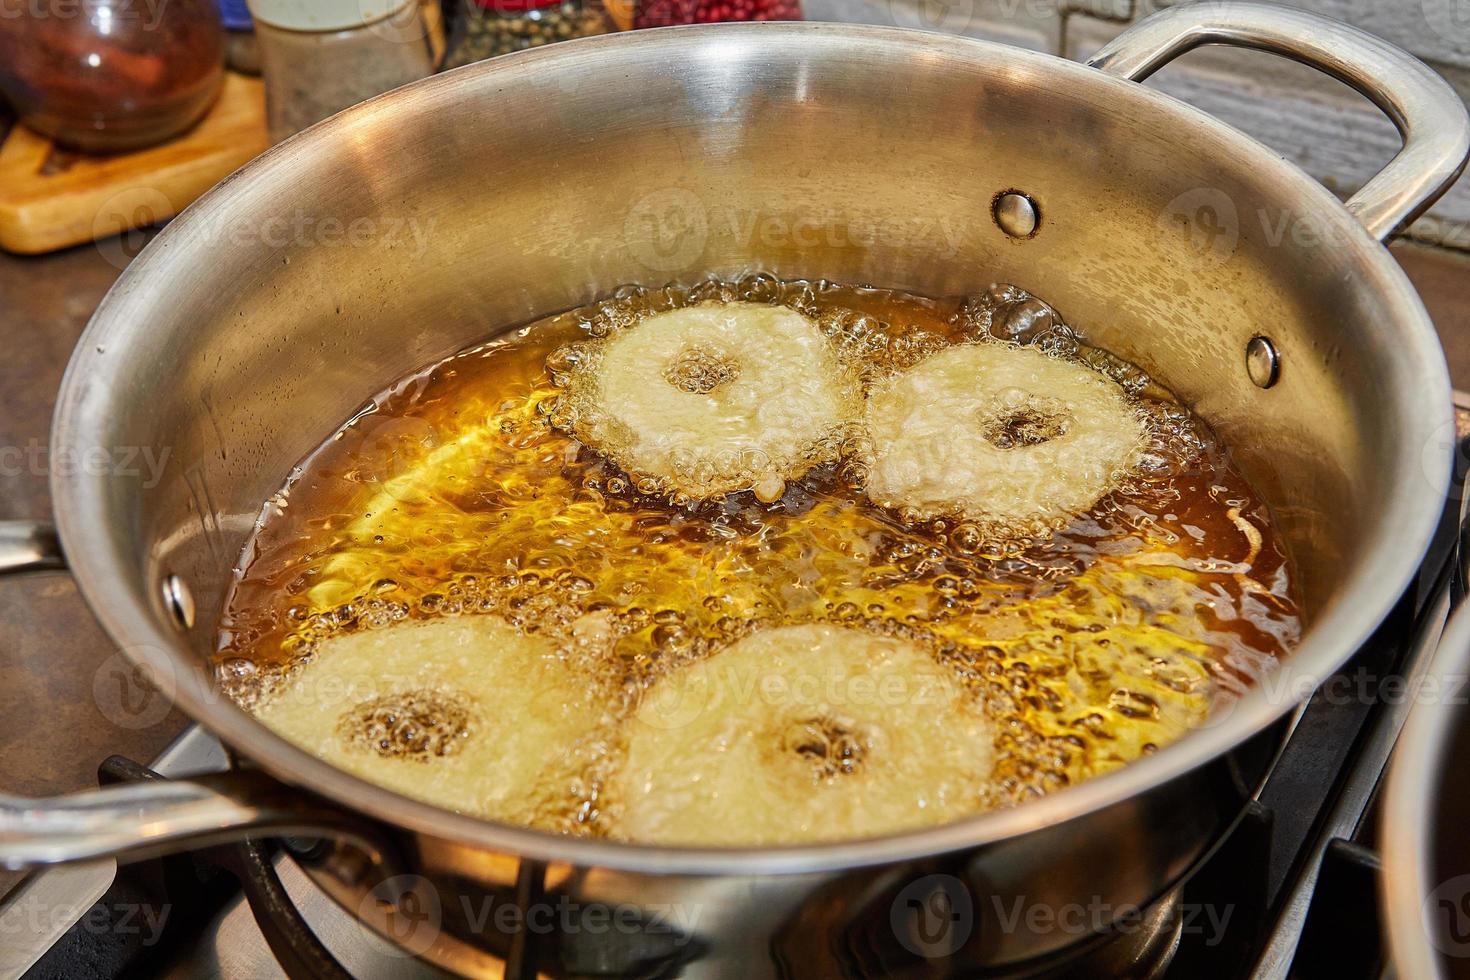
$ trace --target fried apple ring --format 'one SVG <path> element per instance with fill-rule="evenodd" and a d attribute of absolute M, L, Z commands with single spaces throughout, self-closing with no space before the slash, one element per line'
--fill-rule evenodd
<path fill-rule="evenodd" d="M 614 835 L 650 843 L 699 846 L 755 845 L 862 838 L 946 822 L 977 810 L 994 755 L 992 725 L 972 696 L 921 644 L 864 630 L 805 624 L 758 632 L 657 682 L 629 722 L 627 756 L 613 784 Z"/>
<path fill-rule="evenodd" d="M 583 751 L 599 723 L 600 709 L 586 679 L 560 658 L 549 641 L 522 633 L 495 616 L 475 615 L 394 626 L 332 637 L 321 642 L 313 655 L 257 713 L 258 718 L 277 733 L 333 765 L 401 793 L 478 816 L 534 826 L 554 817 L 545 807 L 586 764 Z"/>
<path fill-rule="evenodd" d="M 863 457 L 868 497 L 881 506 L 909 509 L 923 518 L 957 514 L 980 525 L 990 538 L 1049 534 L 1090 509 L 1127 477 L 1145 443 L 1146 431 L 1140 414 L 1117 383 L 1083 366 L 1032 349 L 984 341 L 946 349 L 878 385 L 868 399 Z"/>
<path fill-rule="evenodd" d="M 856 376 L 812 320 L 788 307 L 747 303 L 712 303 L 655 314 L 593 345 L 569 375 L 566 386 L 573 434 L 637 478 L 651 478 L 661 488 L 699 500 L 748 488 L 766 502 L 780 498 L 786 484 L 819 463 L 834 459 L 837 428 L 861 414 L 861 388 Z"/>

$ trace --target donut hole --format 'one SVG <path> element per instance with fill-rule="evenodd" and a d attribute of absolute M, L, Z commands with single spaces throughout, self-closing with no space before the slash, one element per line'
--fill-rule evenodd
<path fill-rule="evenodd" d="M 849 725 L 827 716 L 796 720 L 787 728 L 783 738 L 783 748 L 809 766 L 814 779 L 821 781 L 856 773 L 862 768 L 869 748 L 867 740 Z"/>
<path fill-rule="evenodd" d="M 338 721 L 338 734 L 357 749 L 373 752 L 385 758 L 425 761 L 454 754 L 469 735 L 472 725 L 472 715 L 467 705 L 459 698 L 433 690 L 411 690 L 386 694 L 360 703 L 343 714 Z"/>
<path fill-rule="evenodd" d="M 663 375 L 668 383 L 679 390 L 692 394 L 707 395 L 735 380 L 741 374 L 738 362 L 721 352 L 699 347 L 687 347 L 666 364 Z"/>
<path fill-rule="evenodd" d="M 1012 408 L 1000 413 L 983 417 L 981 422 L 983 438 L 1000 451 L 1040 445 L 1062 437 L 1069 431 L 1072 421 L 1070 415 L 1064 411 L 1030 405 Z"/>

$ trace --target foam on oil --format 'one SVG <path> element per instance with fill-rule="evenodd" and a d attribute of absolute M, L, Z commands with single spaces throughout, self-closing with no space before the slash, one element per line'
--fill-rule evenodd
<path fill-rule="evenodd" d="M 265 711 L 331 638 L 414 622 L 485 614 L 543 642 L 548 653 L 585 680 L 602 709 L 588 728 L 580 763 L 516 812 L 445 791 L 443 779 L 412 780 L 413 765 L 429 770 L 445 757 L 462 766 L 467 754 L 411 722 L 435 703 L 454 705 L 452 731 L 472 733 L 486 726 L 447 678 L 444 691 L 401 705 L 383 692 L 333 710 L 338 750 L 362 753 L 354 769 L 373 779 L 371 742 L 387 731 L 396 744 L 430 747 L 394 769 L 393 786 L 451 808 L 572 833 L 620 837 L 619 767 L 627 745 L 622 728 L 672 671 L 706 659 L 760 630 L 817 622 L 863 630 L 919 646 L 974 699 L 994 731 L 993 763 L 974 790 L 973 810 L 1011 805 L 1125 764 L 1179 737 L 1245 690 L 1291 648 L 1301 632 L 1290 567 L 1261 502 L 1206 427 L 1138 369 L 1084 343 L 1042 303 L 1009 286 L 969 299 L 938 300 L 871 289 L 752 276 L 739 282 L 648 290 L 629 286 L 605 302 L 546 320 L 455 356 L 395 385 L 333 435 L 268 505 L 246 552 L 220 629 L 219 672 L 227 691 L 252 709 Z M 1145 441 L 1118 487 L 1055 534 L 998 533 L 994 526 L 876 506 L 866 496 L 860 432 L 846 434 L 770 503 L 747 491 L 699 500 L 621 468 L 574 437 L 582 408 L 567 396 L 570 376 L 593 344 L 655 312 L 704 302 L 779 302 L 811 316 L 869 387 L 957 342 L 1018 342 L 1085 365 L 1122 385 L 1144 420 Z M 691 364 L 679 378 L 699 384 L 732 368 L 718 361 Z M 483 711 L 535 704 L 534 692 L 513 692 Z M 1050 422 L 1028 418 L 1005 437 L 1023 439 Z M 372 728 L 367 735 L 343 730 L 355 717 Z"/>

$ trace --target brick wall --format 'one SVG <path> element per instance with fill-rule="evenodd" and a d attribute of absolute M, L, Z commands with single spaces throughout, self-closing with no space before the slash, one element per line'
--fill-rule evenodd
<path fill-rule="evenodd" d="M 1401 142 L 1392 124 L 1366 100 L 1342 84 L 1287 60 L 1255 52 L 1210 48 L 1192 52 L 1151 78 L 1147 83 L 1210 112 L 1281 152 L 1345 198 L 1394 155 Z M 1079 59 L 1087 57 L 1138 18 L 1169 4 L 1170 0 L 804 0 L 808 19 L 857 21 L 933 29 L 1004 42 Z M 1342 20 L 1397 43 L 1431 64 L 1470 102 L 1470 0 L 1294 0 L 1293 4 Z M 1409 231 L 1413 238 L 1470 251 L 1470 180 L 1464 179 Z"/>

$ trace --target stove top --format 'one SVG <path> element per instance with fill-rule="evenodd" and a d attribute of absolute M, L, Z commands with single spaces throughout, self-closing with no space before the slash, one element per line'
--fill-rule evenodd
<path fill-rule="evenodd" d="M 1413 689 L 1463 588 L 1457 557 L 1459 511 L 1456 503 L 1414 589 L 1354 659 L 1298 712 L 1287 744 L 1262 790 L 1215 853 L 1181 887 L 1049 976 L 1233 980 L 1240 978 L 1375 978 L 1383 975 L 1385 950 L 1377 912 L 1376 800 L 1387 759 L 1413 699 L 1389 692 Z M 0 906 L 0 975 L 38 978 L 134 976 L 252 978 L 409 978 L 445 976 L 372 933 L 315 886 L 292 856 L 311 842 L 292 841 L 225 848 L 118 868 L 110 860 L 35 874 Z M 161 776 L 183 776 L 228 766 L 222 747 L 201 729 L 191 728 L 151 766 Z M 116 758 L 103 765 L 103 780 L 139 775 L 137 767 Z"/>
<path fill-rule="evenodd" d="M 1039 975 L 1067 979 L 1101 976 L 1161 980 L 1353 980 L 1386 976 L 1386 949 L 1378 909 L 1377 800 L 1388 758 L 1452 607 L 1465 597 L 1463 493 L 1455 493 L 1445 511 L 1440 531 L 1413 588 L 1359 653 L 1296 712 L 1288 739 L 1266 782 L 1231 833 L 1182 885 L 1150 908 L 1117 923 L 1068 963 Z M 144 976 L 316 980 L 441 977 L 445 974 L 377 936 L 315 885 L 296 860 L 310 857 L 315 841 L 259 841 L 120 867 L 108 860 L 35 873 L 0 902 L 0 977 L 55 978 Z M 99 770 L 102 781 L 190 775 L 227 768 L 229 756 L 214 738 L 194 726 L 146 769 L 116 756 Z M 855 978 L 886 975 L 857 954 L 849 957 Z M 1462 487 L 1470 454 L 1470 437 L 1457 453 L 1457 479 Z M 1470 436 L 1470 409 L 1461 408 L 1461 437 Z M 506 977 L 536 976 L 512 963 Z M 949 976 L 938 963 L 922 976 Z"/>

